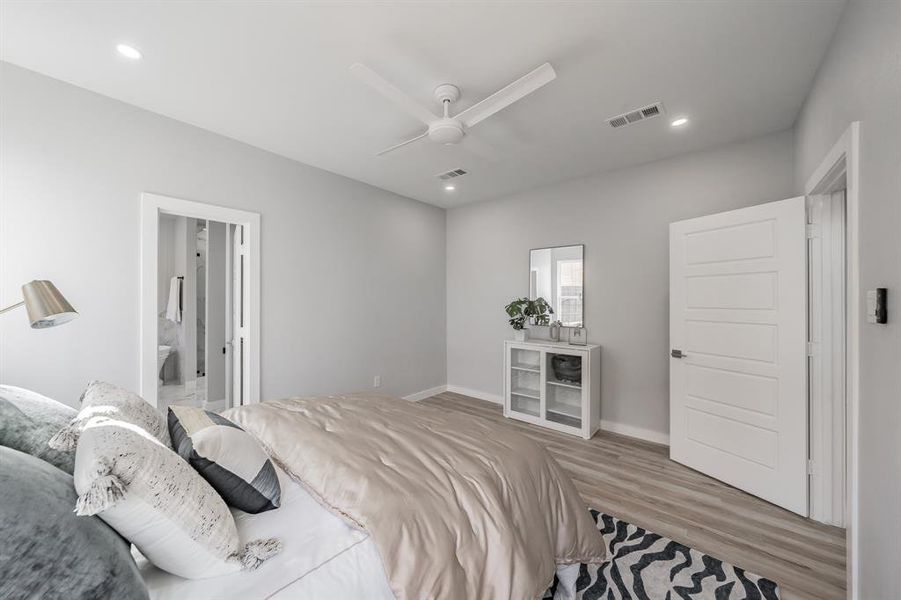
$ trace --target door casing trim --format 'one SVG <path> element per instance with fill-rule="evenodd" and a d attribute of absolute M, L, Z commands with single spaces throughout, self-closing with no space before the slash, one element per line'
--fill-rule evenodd
<path fill-rule="evenodd" d="M 247 377 L 249 381 L 247 402 L 255 403 L 260 401 L 260 327 L 261 291 L 260 214 L 251 212 L 150 193 L 141 193 L 140 246 L 140 330 L 139 355 L 140 394 L 148 402 L 158 407 L 158 387 L 157 287 L 159 216 L 165 214 L 242 225 L 249 236 L 247 282 L 249 289 L 249 330 L 247 338 L 250 352 Z"/>
<path fill-rule="evenodd" d="M 860 187 L 859 158 L 860 123 L 856 121 L 851 123 L 807 180 L 804 190 L 805 195 L 823 194 L 831 190 L 844 174 L 846 182 L 845 209 L 847 278 L 846 297 L 846 430 L 845 439 L 832 442 L 844 443 L 846 448 L 846 541 L 847 597 L 853 600 L 859 599 L 859 491 L 858 468 L 859 428 L 859 359 L 861 311 L 860 294 L 859 234 L 859 191 Z"/>

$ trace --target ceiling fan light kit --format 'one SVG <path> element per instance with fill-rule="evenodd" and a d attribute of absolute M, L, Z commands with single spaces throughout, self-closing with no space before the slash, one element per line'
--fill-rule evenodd
<path fill-rule="evenodd" d="M 412 116 L 427 126 L 427 130 L 420 135 L 380 151 L 377 155 L 383 155 L 426 137 L 431 141 L 446 145 L 458 144 L 467 134 L 467 130 L 483 120 L 538 89 L 553 80 L 557 75 L 550 63 L 545 63 L 497 92 L 458 114 L 451 116 L 449 107 L 460 99 L 461 92 L 457 86 L 447 83 L 437 86 L 434 91 L 435 100 L 442 106 L 442 116 L 436 115 L 376 73 L 361 63 L 356 63 L 349 68 L 357 77 L 394 102 Z"/>

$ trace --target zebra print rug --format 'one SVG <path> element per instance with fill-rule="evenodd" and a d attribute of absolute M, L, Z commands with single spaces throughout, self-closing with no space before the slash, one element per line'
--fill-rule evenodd
<path fill-rule="evenodd" d="M 608 548 L 610 560 L 598 565 L 581 564 L 576 582 L 576 599 L 584 600 L 777 600 L 780 596 L 775 582 L 746 572 L 741 569 L 669 539 L 592 509 L 592 514 Z M 553 599 L 559 583 L 556 579 L 545 595 L 545 599 Z"/>

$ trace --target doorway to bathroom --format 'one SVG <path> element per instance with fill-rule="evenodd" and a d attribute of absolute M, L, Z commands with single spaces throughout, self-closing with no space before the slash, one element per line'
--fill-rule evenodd
<path fill-rule="evenodd" d="M 259 401 L 259 214 L 150 194 L 143 194 L 142 200 L 142 292 L 141 387 L 143 396 L 164 412 L 172 404 L 195 406 L 218 412 L 227 408 Z"/>
<path fill-rule="evenodd" d="M 235 262 L 232 240 L 241 236 L 239 225 L 162 213 L 159 217 L 158 260 L 158 363 L 159 367 L 158 404 L 161 409 L 172 404 L 198 406 L 217 411 L 230 407 L 235 393 L 230 372 L 233 368 L 242 371 L 240 361 L 235 365 L 236 353 L 228 351 L 234 347 L 234 303 L 230 302 L 234 290 L 243 288 L 240 271 L 228 268 Z"/>

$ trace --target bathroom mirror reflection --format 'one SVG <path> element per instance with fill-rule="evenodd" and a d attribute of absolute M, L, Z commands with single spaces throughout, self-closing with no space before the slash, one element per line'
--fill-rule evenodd
<path fill-rule="evenodd" d="M 564 246 L 534 249 L 530 251 L 529 292 L 529 299 L 544 298 L 554 310 L 551 320 L 560 320 L 563 326 L 572 327 L 583 327 L 583 269 L 584 245 Z"/>
<path fill-rule="evenodd" d="M 240 311 L 240 294 L 234 294 L 233 289 L 241 289 L 241 269 L 233 269 L 236 232 L 240 233 L 240 227 L 224 223 L 162 213 L 159 218 L 158 261 L 158 380 L 158 405 L 163 412 L 172 404 L 195 406 L 218 412 L 233 405 L 234 358 L 231 349 L 235 323 L 236 308 Z"/>

